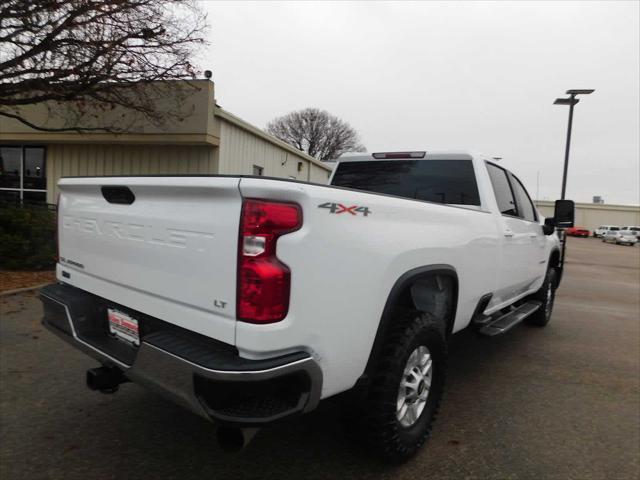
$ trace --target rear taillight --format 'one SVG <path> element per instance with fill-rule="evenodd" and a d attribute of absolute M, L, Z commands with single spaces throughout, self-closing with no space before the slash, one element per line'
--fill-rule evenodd
<path fill-rule="evenodd" d="M 271 323 L 283 320 L 288 313 L 291 275 L 289 268 L 276 257 L 276 244 L 279 236 L 298 230 L 302 224 L 302 214 L 300 206 L 294 203 L 275 202 L 251 199 L 247 199 L 243 202 L 240 226 L 238 265 L 237 314 L 239 320 L 255 323 Z"/>

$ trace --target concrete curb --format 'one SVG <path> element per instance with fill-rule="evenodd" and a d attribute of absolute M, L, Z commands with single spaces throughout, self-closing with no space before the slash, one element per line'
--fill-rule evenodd
<path fill-rule="evenodd" d="M 50 284 L 52 282 L 49 282 L 41 284 L 35 286 L 19 288 L 19 289 L 8 290 L 4 291 L 0 291 L 0 297 L 3 297 L 12 295 L 26 292 L 39 289 L 45 286 Z"/>

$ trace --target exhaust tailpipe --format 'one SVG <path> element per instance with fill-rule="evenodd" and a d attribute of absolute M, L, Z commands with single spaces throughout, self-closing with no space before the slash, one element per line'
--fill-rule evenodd
<path fill-rule="evenodd" d="M 89 389 L 99 391 L 103 393 L 113 393 L 117 391 L 120 384 L 129 381 L 118 368 L 101 366 L 103 367 L 94 368 L 87 370 L 86 377 L 86 382 Z"/>
<path fill-rule="evenodd" d="M 217 434 L 218 442 L 222 450 L 226 452 L 237 452 L 245 448 L 259 430 L 258 428 L 245 428 L 223 427 L 225 426 L 217 428 Z"/>

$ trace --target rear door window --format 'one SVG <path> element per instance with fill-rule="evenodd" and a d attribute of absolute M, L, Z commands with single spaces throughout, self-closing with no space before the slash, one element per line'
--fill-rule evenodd
<path fill-rule="evenodd" d="M 392 160 L 344 162 L 339 164 L 332 180 L 332 185 L 366 191 L 444 204 L 471 205 L 480 206 L 480 200 L 472 160 L 436 160 Z"/>
<path fill-rule="evenodd" d="M 513 193 L 505 170 L 490 163 L 487 163 L 487 167 L 499 209 L 503 215 L 516 216 L 518 215 L 517 209 Z"/>

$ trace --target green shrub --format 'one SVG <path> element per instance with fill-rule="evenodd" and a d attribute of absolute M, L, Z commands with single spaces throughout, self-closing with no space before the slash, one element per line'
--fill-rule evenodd
<path fill-rule="evenodd" d="M 56 213 L 45 206 L 17 206 L 12 204 L 0 203 L 0 269 L 13 270 L 45 270 L 54 268 L 56 261 Z"/>

